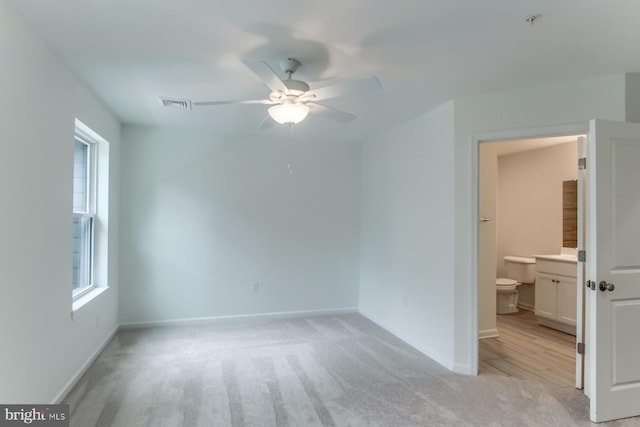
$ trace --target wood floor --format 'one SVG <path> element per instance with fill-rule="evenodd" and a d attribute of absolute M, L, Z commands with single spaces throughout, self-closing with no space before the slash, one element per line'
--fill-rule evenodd
<path fill-rule="evenodd" d="M 575 337 L 559 331 L 541 326 L 536 323 L 535 315 L 531 311 L 522 310 L 518 313 L 507 315 L 497 315 L 497 325 L 499 337 L 480 340 L 479 351 L 479 369 L 481 374 L 490 372 L 496 374 L 516 377 L 525 380 L 535 380 L 565 388 L 575 388 Z"/>

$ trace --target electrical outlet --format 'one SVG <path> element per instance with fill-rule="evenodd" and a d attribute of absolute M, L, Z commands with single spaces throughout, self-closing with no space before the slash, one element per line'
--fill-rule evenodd
<path fill-rule="evenodd" d="M 258 293 L 260 290 L 260 283 L 258 282 L 253 282 L 251 286 L 252 292 L 254 293 Z"/>

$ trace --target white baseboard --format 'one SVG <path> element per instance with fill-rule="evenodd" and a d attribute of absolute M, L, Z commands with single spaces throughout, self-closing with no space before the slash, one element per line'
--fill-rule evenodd
<path fill-rule="evenodd" d="M 65 385 L 57 394 L 52 401 L 52 404 L 58 404 L 62 402 L 62 401 L 76 384 L 97 358 L 104 349 L 114 337 L 119 329 L 117 325 L 100 346 L 88 359 L 71 378 Z"/>
<path fill-rule="evenodd" d="M 537 316 L 537 323 L 544 326 L 564 332 L 571 335 L 576 335 L 576 326 L 573 326 L 554 321 L 554 320 L 547 319 L 543 317 Z"/>
<path fill-rule="evenodd" d="M 187 318 L 136 322 L 124 323 L 120 325 L 120 329 L 126 329 L 167 326 L 179 326 L 223 322 L 238 320 L 275 319 L 281 318 L 294 317 L 320 316 L 325 315 L 358 313 L 358 309 L 354 307 L 349 307 L 345 308 L 300 311 L 275 312 L 252 314 L 221 316 L 213 316 L 194 318 Z"/>
<path fill-rule="evenodd" d="M 481 339 L 491 338 L 498 337 L 498 330 L 496 329 L 488 329 L 486 330 L 482 330 L 478 332 L 478 338 Z"/>
<path fill-rule="evenodd" d="M 415 341 L 413 338 L 408 336 L 402 332 L 385 324 L 385 322 L 379 321 L 375 316 L 363 311 L 359 310 L 359 314 L 360 314 L 398 338 L 399 339 L 423 354 L 432 359 L 449 370 L 459 373 L 467 373 L 469 366 L 457 364 L 454 361 L 444 357 L 433 349 Z M 456 370 L 458 369 L 463 369 L 460 371 Z"/>
<path fill-rule="evenodd" d="M 456 362 L 454 362 L 454 364 L 453 371 L 460 374 L 469 375 L 477 375 L 477 372 L 472 372 L 471 367 L 469 364 L 464 364 Z"/>

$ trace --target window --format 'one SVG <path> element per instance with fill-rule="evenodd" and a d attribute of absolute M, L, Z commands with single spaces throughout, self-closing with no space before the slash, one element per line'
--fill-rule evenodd
<path fill-rule="evenodd" d="M 81 122 L 76 119 L 73 158 L 73 186 L 72 285 L 73 307 L 74 311 L 103 291 L 107 289 L 108 221 L 109 143 Z"/>
<path fill-rule="evenodd" d="M 73 295 L 75 299 L 93 287 L 94 251 L 94 242 L 96 214 L 95 183 L 96 179 L 95 142 L 87 141 L 76 133 L 74 144 L 73 202 Z"/>

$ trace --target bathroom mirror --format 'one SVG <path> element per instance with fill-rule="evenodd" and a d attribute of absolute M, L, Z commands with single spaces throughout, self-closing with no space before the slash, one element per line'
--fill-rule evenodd
<path fill-rule="evenodd" d="M 563 220 L 562 224 L 563 232 L 563 241 L 562 246 L 568 248 L 577 248 L 577 180 L 571 180 L 569 181 L 563 181 L 562 191 L 563 209 Z"/>

